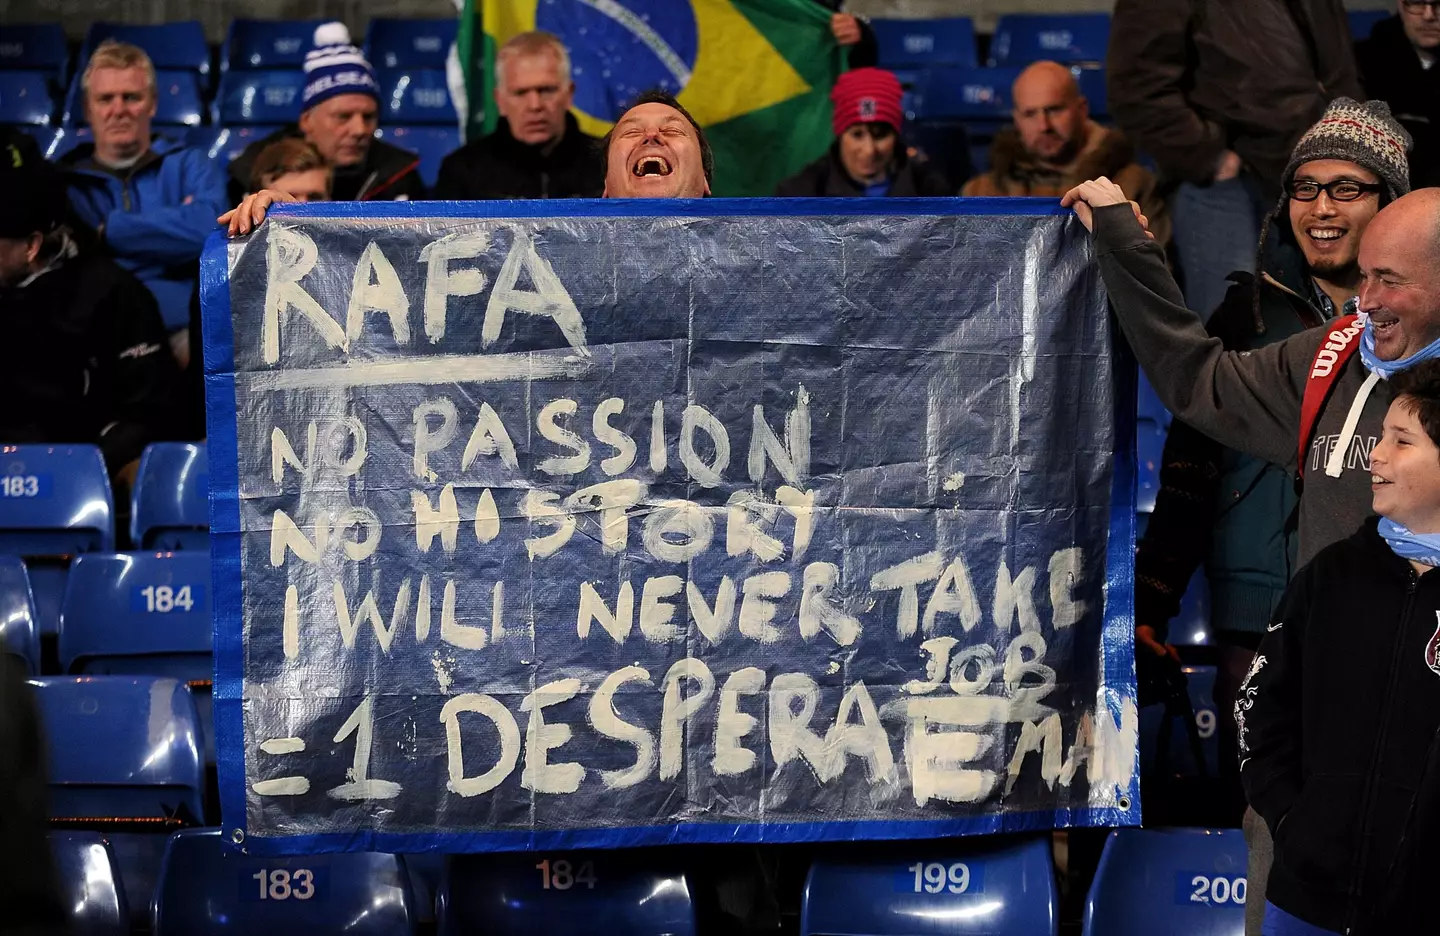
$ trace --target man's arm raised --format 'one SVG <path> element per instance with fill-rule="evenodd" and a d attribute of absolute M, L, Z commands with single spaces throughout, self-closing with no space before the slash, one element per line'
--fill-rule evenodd
<path fill-rule="evenodd" d="M 1315 328 L 1250 353 L 1227 352 L 1218 338 L 1209 337 L 1199 316 L 1185 307 L 1181 292 L 1167 269 L 1162 250 L 1147 236 L 1138 207 L 1111 181 L 1102 177 L 1073 188 L 1062 200 L 1094 235 L 1098 264 L 1119 324 L 1159 397 L 1174 415 L 1222 444 L 1286 467 L 1294 464 L 1305 375 L 1326 332 Z"/>

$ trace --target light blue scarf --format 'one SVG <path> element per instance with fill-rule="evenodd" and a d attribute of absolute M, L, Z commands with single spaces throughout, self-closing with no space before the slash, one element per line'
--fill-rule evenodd
<path fill-rule="evenodd" d="M 1374 350 L 1375 344 L 1374 329 L 1368 316 L 1365 316 L 1359 354 L 1365 367 L 1369 372 L 1378 374 L 1381 379 L 1387 380 L 1396 373 L 1409 368 L 1423 361 L 1440 357 L 1440 338 L 1408 357 L 1394 361 L 1382 361 L 1376 355 Z"/>
<path fill-rule="evenodd" d="M 1387 518 L 1382 517 L 1379 522 L 1378 532 L 1396 554 L 1402 558 L 1419 562 L 1432 567 L 1440 567 L 1440 534 L 1418 534 Z"/>

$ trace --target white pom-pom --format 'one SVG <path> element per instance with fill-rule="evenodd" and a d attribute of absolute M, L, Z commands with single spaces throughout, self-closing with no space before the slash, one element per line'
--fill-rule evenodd
<path fill-rule="evenodd" d="M 344 23 L 336 21 L 323 24 L 316 28 L 314 35 L 314 45 L 318 48 L 340 45 L 351 45 L 350 33 Z"/>

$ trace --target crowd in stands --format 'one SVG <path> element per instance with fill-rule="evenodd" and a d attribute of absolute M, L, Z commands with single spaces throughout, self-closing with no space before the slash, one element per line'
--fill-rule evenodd
<path fill-rule="evenodd" d="M 907 136 L 906 89 L 895 73 L 876 67 L 873 28 L 839 11 L 829 26 L 852 66 L 832 88 L 834 142 L 824 155 L 776 188 L 778 197 L 1063 196 L 1093 233 L 1098 263 L 1118 322 L 1157 395 L 1175 418 L 1161 461 L 1160 493 L 1137 552 L 1136 639 L 1141 681 L 1169 678 L 1182 658 L 1167 634 L 1196 568 L 1205 567 L 1211 594 L 1224 809 L 1250 844 L 1247 934 L 1419 932 L 1440 834 L 1440 589 L 1430 571 L 1440 560 L 1440 191 L 1440 26 L 1440 0 L 1404 0 L 1355 45 L 1339 0 L 1117 0 L 1107 61 L 1110 126 L 1095 119 L 1074 69 L 1050 60 L 1028 65 L 1011 87 L 1012 123 L 995 136 L 986 170 L 958 180 Z M 673 96 L 653 91 L 636 99 L 603 140 L 583 134 L 574 116 L 570 55 L 556 36 L 525 32 L 497 52 L 495 131 L 448 154 L 430 191 L 413 153 L 376 137 L 381 91 L 374 69 L 338 23 L 316 31 L 298 122 L 255 141 L 225 171 L 201 152 L 153 133 L 157 73 L 145 51 L 114 41 L 96 47 L 79 83 L 94 139 L 49 164 L 25 135 L 0 131 L 0 297 L 7 339 L 0 349 L 0 440 L 96 443 L 121 484 L 146 443 L 200 436 L 197 262 L 218 218 L 233 236 L 252 232 L 275 202 L 390 199 L 697 198 L 710 195 L 716 169 L 703 129 Z"/>

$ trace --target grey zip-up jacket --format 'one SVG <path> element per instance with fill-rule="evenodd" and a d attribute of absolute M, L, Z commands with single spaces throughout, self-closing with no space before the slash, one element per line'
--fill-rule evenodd
<path fill-rule="evenodd" d="M 1145 236 L 1128 203 L 1095 210 L 1094 233 L 1098 262 L 1116 317 L 1140 364 L 1162 402 L 1180 419 L 1225 445 L 1295 471 L 1303 394 L 1310 370 L 1322 345 L 1334 339 L 1335 328 L 1314 328 L 1250 352 L 1225 351 L 1219 339 L 1210 337 L 1198 316 L 1185 307 L 1180 290 L 1167 269 L 1161 249 Z M 1350 535 L 1371 513 L 1369 455 L 1379 438 L 1391 396 L 1385 384 L 1368 373 L 1357 352 L 1347 362 L 1320 413 L 1307 449 L 1299 511 L 1298 566 L 1306 565 L 1321 549 Z"/>

